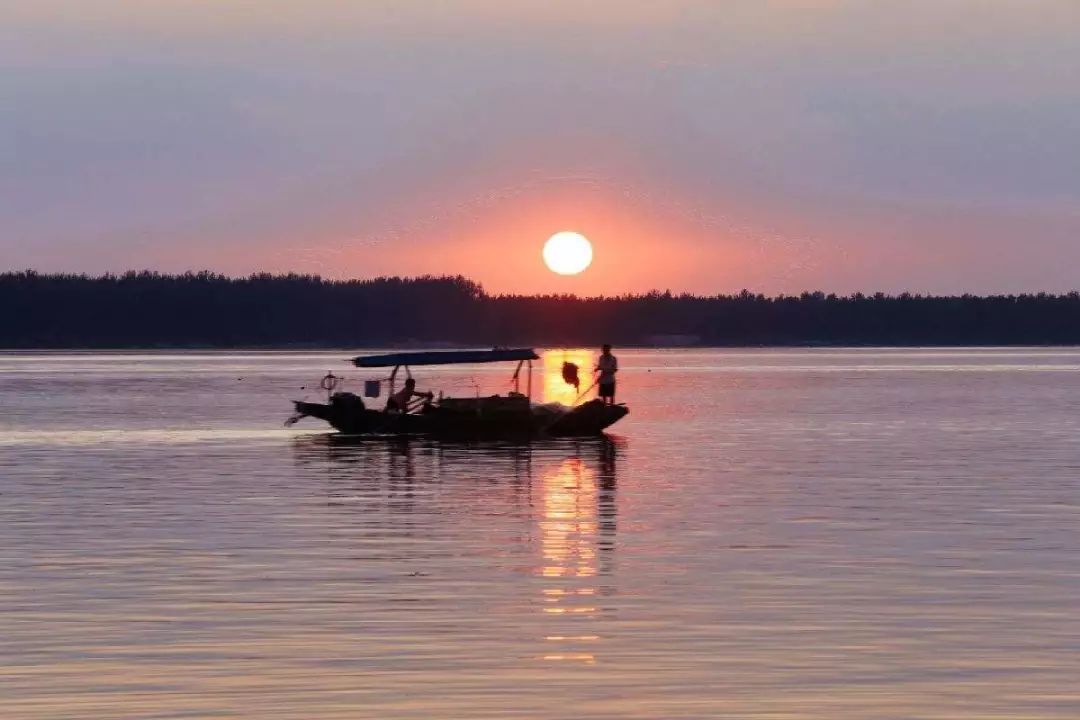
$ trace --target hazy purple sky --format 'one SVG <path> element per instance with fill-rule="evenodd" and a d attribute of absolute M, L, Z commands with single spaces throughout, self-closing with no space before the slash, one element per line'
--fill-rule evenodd
<path fill-rule="evenodd" d="M 1077 0 L 751 0 L 577 2 L 310 0 L 5 0 L 0 3 L 0 268 L 84 271 L 209 268 L 233 273 L 292 269 L 341 276 L 462 271 L 496 290 L 616 291 L 660 287 L 701 291 L 891 290 L 964 291 L 1062 290 L 1080 286 L 1080 5 Z M 578 278 L 554 278 L 538 264 L 540 242 L 562 228 L 580 230 L 596 242 L 596 265 Z"/>

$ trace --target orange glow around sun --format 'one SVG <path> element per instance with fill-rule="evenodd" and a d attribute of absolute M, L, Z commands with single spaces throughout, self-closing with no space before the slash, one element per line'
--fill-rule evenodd
<path fill-rule="evenodd" d="M 507 197 L 488 207 L 472 208 L 414 226 L 405 224 L 385 235 L 363 237 L 329 246 L 313 242 L 301 258 L 298 252 L 282 253 L 279 266 L 334 277 L 460 274 L 477 281 L 491 294 L 522 294 L 571 293 L 579 295 L 610 295 L 668 289 L 703 293 L 736 292 L 745 287 L 755 289 L 794 265 L 780 246 L 730 234 L 724 228 L 704 225 L 688 215 L 628 199 L 605 190 L 554 187 Z M 549 258 L 541 250 L 562 230 L 584 238 L 580 252 Z"/>

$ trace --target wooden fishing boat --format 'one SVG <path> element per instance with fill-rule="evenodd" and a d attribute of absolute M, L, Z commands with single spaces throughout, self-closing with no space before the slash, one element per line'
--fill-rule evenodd
<path fill-rule="evenodd" d="M 291 424 L 305 417 L 321 418 L 343 434 L 402 435 L 420 434 L 476 438 L 517 436 L 581 437 L 598 435 L 630 412 L 624 404 L 611 405 L 596 399 L 569 407 L 556 403 L 540 404 L 532 402 L 532 361 L 539 359 L 533 349 L 496 349 L 488 350 L 411 352 L 355 357 L 350 362 L 359 368 L 393 368 L 388 378 L 365 382 L 365 394 L 369 400 L 380 397 L 383 383 L 387 383 L 392 398 L 401 369 L 411 378 L 411 367 L 435 365 L 517 362 L 512 378 L 514 390 L 507 394 L 458 398 L 429 395 L 403 409 L 369 408 L 362 397 L 354 393 L 337 390 L 339 379 L 329 372 L 320 385 L 327 393 L 326 403 L 294 401 L 295 413 L 286 423 Z M 525 378 L 525 392 L 521 392 L 522 374 Z"/>

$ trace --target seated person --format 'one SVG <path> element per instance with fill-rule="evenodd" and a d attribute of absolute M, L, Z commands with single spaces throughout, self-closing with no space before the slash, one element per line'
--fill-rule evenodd
<path fill-rule="evenodd" d="M 410 377 L 405 382 L 403 389 L 391 395 L 387 402 L 386 409 L 389 412 L 395 412 L 404 413 L 408 412 L 410 401 L 415 397 L 425 398 L 429 401 L 433 398 L 433 393 L 422 393 L 415 390 L 416 384 L 415 380 Z"/>

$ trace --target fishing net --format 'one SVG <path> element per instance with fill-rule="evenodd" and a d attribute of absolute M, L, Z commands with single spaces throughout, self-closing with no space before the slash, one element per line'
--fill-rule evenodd
<path fill-rule="evenodd" d="M 564 362 L 562 366 L 562 377 L 566 383 L 573 386 L 575 390 L 579 389 L 580 382 L 579 375 L 579 370 L 577 365 L 571 362 Z"/>

